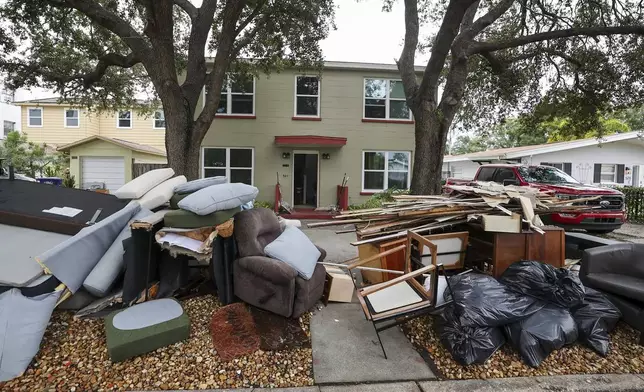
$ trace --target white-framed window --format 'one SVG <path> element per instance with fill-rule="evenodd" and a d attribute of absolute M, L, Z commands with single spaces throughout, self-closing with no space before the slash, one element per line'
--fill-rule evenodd
<path fill-rule="evenodd" d="M 613 164 L 601 164 L 600 181 L 602 183 L 616 183 L 617 181 L 617 165 Z"/>
<path fill-rule="evenodd" d="M 165 115 L 163 110 L 161 109 L 160 109 L 155 111 L 153 118 L 153 128 L 156 129 L 165 129 L 166 125 L 165 120 Z"/>
<path fill-rule="evenodd" d="M 253 186 L 254 174 L 254 148 L 230 147 L 204 147 L 202 151 L 203 169 L 202 178 L 210 177 L 223 176 L 227 177 L 228 181 L 233 183 L 240 182 Z"/>
<path fill-rule="evenodd" d="M 371 78 L 364 78 L 364 84 L 363 119 L 388 120 L 400 120 L 404 121 L 412 119 L 412 114 L 407 105 L 402 81 L 398 80 Z"/>
<path fill-rule="evenodd" d="M 407 151 L 363 151 L 362 180 L 362 192 L 376 192 L 386 190 L 391 188 L 402 189 L 408 189 L 410 185 L 410 163 L 411 153 Z"/>
<path fill-rule="evenodd" d="M 28 108 L 28 127 L 42 127 L 43 125 L 43 108 L 39 107 L 35 108 Z"/>
<path fill-rule="evenodd" d="M 4 120 L 3 123 L 3 134 L 5 137 L 8 136 L 9 133 L 15 131 L 15 122 L 6 120 Z"/>
<path fill-rule="evenodd" d="M 119 110 L 117 114 L 117 128 L 132 128 L 132 111 L 130 110 Z"/>
<path fill-rule="evenodd" d="M 295 75 L 295 117 L 320 117 L 320 80 L 317 76 Z"/>
<path fill-rule="evenodd" d="M 64 127 L 69 128 L 75 128 L 79 127 L 80 121 L 80 110 L 78 109 L 65 109 L 64 112 Z"/>
<path fill-rule="evenodd" d="M 217 111 L 217 116 L 247 116 L 251 117 L 255 115 L 255 78 L 245 77 L 229 75 L 222 85 L 220 102 Z M 208 88 L 204 88 L 204 97 L 203 101 L 205 106 L 206 97 L 210 92 Z"/>

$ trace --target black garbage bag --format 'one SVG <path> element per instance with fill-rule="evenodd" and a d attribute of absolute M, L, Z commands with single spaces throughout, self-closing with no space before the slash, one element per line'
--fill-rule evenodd
<path fill-rule="evenodd" d="M 455 311 L 463 326 L 498 327 L 518 321 L 536 312 L 543 307 L 544 303 L 531 297 L 514 292 L 490 276 L 471 272 L 451 277 L 449 280 L 453 295 Z M 449 290 L 445 290 L 445 301 L 449 301 L 451 295 Z"/>
<path fill-rule="evenodd" d="M 542 263 L 535 261 L 520 261 L 509 266 L 498 280 L 514 291 L 535 297 L 541 300 L 553 303 L 562 307 L 569 309 L 582 303 L 584 296 L 584 287 L 577 275 L 566 269 L 562 268 L 556 268 L 548 264 Z"/>
<path fill-rule="evenodd" d="M 611 303 L 604 294 L 591 288 L 586 287 L 585 297 L 582 305 L 575 307 L 571 312 L 578 328 L 579 334 L 579 340 L 602 356 L 606 356 L 609 352 L 609 334 L 615 327 L 621 317 L 621 313 L 617 307 Z"/>
<path fill-rule="evenodd" d="M 555 349 L 559 349 L 565 345 L 574 343 L 578 337 L 578 330 L 574 319 L 568 310 L 552 304 L 548 304 L 538 312 L 523 320 L 506 326 L 504 329 L 508 338 L 512 345 L 520 354 L 525 363 L 533 367 L 538 367 L 545 358 Z"/>
<path fill-rule="evenodd" d="M 454 306 L 451 306 L 444 309 L 441 315 L 435 319 L 435 325 L 442 344 L 451 354 L 455 361 L 462 365 L 478 364 L 482 364 L 489 358 L 505 343 L 505 339 L 502 328 L 496 327 L 463 326 L 456 315 Z"/>

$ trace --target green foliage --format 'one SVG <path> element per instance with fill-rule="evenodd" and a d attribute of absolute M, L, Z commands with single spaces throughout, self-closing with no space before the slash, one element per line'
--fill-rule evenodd
<path fill-rule="evenodd" d="M 265 208 L 270 209 L 272 210 L 274 206 L 273 203 L 265 201 L 261 201 L 255 200 L 254 203 L 254 208 Z"/>
<path fill-rule="evenodd" d="M 355 205 L 350 205 L 349 208 L 351 210 L 368 209 L 373 208 L 378 208 L 382 207 L 383 203 L 388 202 L 394 201 L 393 195 L 398 195 L 409 194 L 408 190 L 401 190 L 393 188 L 375 194 L 370 197 L 367 201 L 361 204 Z"/>
<path fill-rule="evenodd" d="M 70 188 L 74 188 L 76 184 L 75 180 L 75 176 L 71 175 L 69 171 L 69 169 L 66 169 L 64 173 L 62 179 L 63 177 L 62 185 L 65 187 Z"/>
<path fill-rule="evenodd" d="M 619 187 L 618 190 L 624 193 L 625 197 L 625 201 L 627 217 L 627 221 L 631 223 L 644 223 L 644 188 L 640 187 Z"/>
<path fill-rule="evenodd" d="M 0 147 L 0 157 L 7 159 L 6 165 L 12 164 L 17 172 L 22 173 L 33 178 L 42 176 L 53 177 L 58 176 L 68 164 L 68 156 L 60 152 L 49 153 L 46 145 L 39 145 L 29 141 L 26 134 L 15 131 L 9 133 Z"/>
<path fill-rule="evenodd" d="M 547 142 L 546 134 L 539 132 L 529 131 L 518 119 L 511 119 L 492 127 L 490 130 L 485 130 L 473 135 L 459 135 L 450 150 L 450 155 L 458 155 L 494 149 L 503 148 L 542 144 Z"/>

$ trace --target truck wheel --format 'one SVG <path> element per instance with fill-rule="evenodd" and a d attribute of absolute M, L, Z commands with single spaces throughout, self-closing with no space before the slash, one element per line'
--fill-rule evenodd
<path fill-rule="evenodd" d="M 585 230 L 590 234 L 607 234 L 613 232 L 613 230 Z"/>

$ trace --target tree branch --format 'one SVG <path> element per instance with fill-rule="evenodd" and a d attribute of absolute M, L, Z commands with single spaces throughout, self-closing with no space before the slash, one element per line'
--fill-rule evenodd
<path fill-rule="evenodd" d="M 131 68 L 142 61 L 137 56 L 132 53 L 126 56 L 114 53 L 109 53 L 99 58 L 98 64 L 92 72 L 72 78 L 73 79 L 82 78 L 84 87 L 87 88 L 100 80 L 110 66 L 117 66 L 124 69 Z"/>
<path fill-rule="evenodd" d="M 459 35 L 458 40 L 471 40 L 483 30 L 489 26 L 502 16 L 515 2 L 517 0 L 503 0 L 485 14 L 476 20 L 465 30 Z"/>
<path fill-rule="evenodd" d="M 141 59 L 148 58 L 151 52 L 150 46 L 142 35 L 141 35 L 125 20 L 116 14 L 106 9 L 94 0 L 46 0 L 51 6 L 62 8 L 72 8 L 78 10 L 95 23 L 107 29 L 116 35 Z"/>
<path fill-rule="evenodd" d="M 263 0 L 258 2 L 256 6 L 250 14 L 241 22 L 236 31 L 236 35 L 239 35 L 250 23 L 254 18 L 258 16 L 261 11 L 263 7 L 267 2 L 267 0 Z"/>
<path fill-rule="evenodd" d="M 195 106 L 205 81 L 207 69 L 205 59 L 205 51 L 209 33 L 212 26 L 217 6 L 217 0 L 205 0 L 198 12 L 197 16 L 193 20 L 188 47 L 188 62 L 186 70 L 186 78 L 182 86 L 183 94 L 187 96 L 190 103 Z"/>
<path fill-rule="evenodd" d="M 432 48 L 432 52 L 429 60 L 424 72 L 423 78 L 419 88 L 419 94 L 421 98 L 429 101 L 434 99 L 435 93 L 437 90 L 439 78 L 453 42 L 457 35 L 466 11 L 476 0 L 451 0 L 447 8 L 446 12 Z"/>
<path fill-rule="evenodd" d="M 631 26 L 594 27 L 582 28 L 576 28 L 544 32 L 499 42 L 479 42 L 469 47 L 469 54 L 487 52 L 491 52 L 501 50 L 554 39 L 580 36 L 595 37 L 601 36 L 631 34 L 644 35 L 644 26 L 635 25 Z"/>
<path fill-rule="evenodd" d="M 405 36 L 403 49 L 397 64 L 401 77 L 406 96 L 408 100 L 414 100 L 419 86 L 416 76 L 415 68 L 414 64 L 415 60 L 415 53 L 418 45 L 419 33 L 419 22 L 417 0 L 405 0 Z M 413 108 L 413 104 L 408 106 Z"/>
<path fill-rule="evenodd" d="M 219 40 L 212 70 L 205 79 L 205 86 L 210 88 L 211 94 L 206 95 L 205 100 L 204 108 L 198 117 L 195 124 L 196 132 L 193 136 L 197 141 L 202 139 L 215 117 L 220 96 L 219 92 L 221 89 L 231 58 L 234 53 L 234 44 L 236 37 L 237 22 L 246 4 L 246 0 L 228 0 L 223 11 L 222 19 L 223 23 L 219 35 Z"/>
<path fill-rule="evenodd" d="M 190 18 L 193 22 L 197 18 L 199 10 L 188 0 L 173 0 L 174 4 L 181 8 Z"/>

